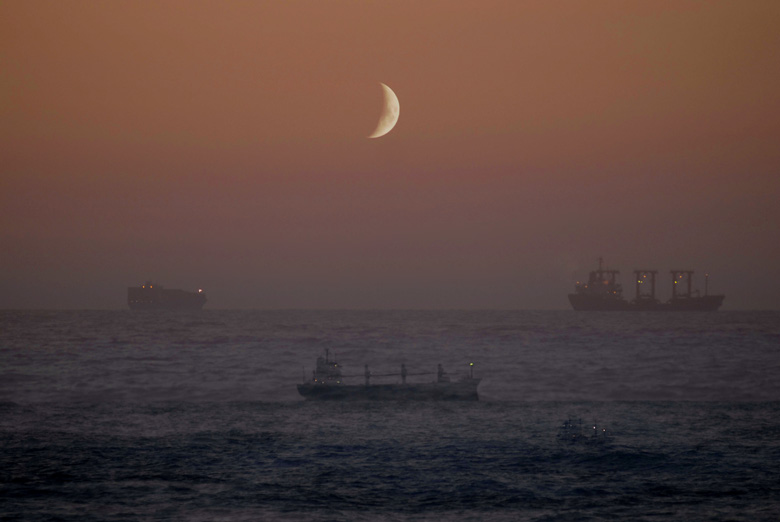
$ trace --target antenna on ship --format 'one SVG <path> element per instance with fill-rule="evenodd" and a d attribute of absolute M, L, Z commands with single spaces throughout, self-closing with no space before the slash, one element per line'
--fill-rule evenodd
<path fill-rule="evenodd" d="M 707 296 L 708 294 L 708 282 L 709 274 L 707 273 L 705 273 L 705 288 L 704 295 Z"/>

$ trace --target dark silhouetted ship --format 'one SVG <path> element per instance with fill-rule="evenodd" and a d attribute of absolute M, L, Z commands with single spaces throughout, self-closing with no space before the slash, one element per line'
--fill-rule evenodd
<path fill-rule="evenodd" d="M 407 373 L 406 367 L 402 363 L 400 373 L 371 375 L 367 365 L 363 375 L 347 376 L 342 374 L 341 367 L 337 361 L 329 359 L 328 350 L 324 357 L 318 357 L 311 379 L 297 386 L 299 393 L 307 400 L 326 400 L 349 401 L 353 400 L 376 401 L 478 401 L 477 387 L 482 379 L 473 377 L 473 363 L 471 363 L 468 375 L 453 382 L 439 364 L 435 381 L 424 383 L 407 383 L 407 376 L 434 375 L 433 373 Z M 371 384 L 370 378 L 400 376 L 402 382 L 391 384 Z M 345 384 L 344 377 L 364 377 L 364 384 Z"/>
<path fill-rule="evenodd" d="M 200 289 L 196 292 L 187 291 L 175 289 L 167 289 L 160 285 L 154 284 L 151 282 L 147 282 L 139 287 L 128 287 L 128 306 L 133 310 L 201 310 L 207 300 L 205 294 Z"/>
<path fill-rule="evenodd" d="M 572 307 L 579 311 L 716 311 L 722 305 L 725 295 L 708 295 L 708 282 L 709 274 L 705 274 L 705 289 L 703 296 L 692 290 L 693 270 L 671 270 L 672 282 L 672 296 L 668 301 L 662 302 L 657 299 L 655 289 L 657 270 L 634 270 L 636 294 L 631 302 L 622 296 L 622 285 L 616 281 L 619 270 L 611 270 L 602 268 L 602 259 L 599 257 L 599 269 L 590 272 L 588 282 L 583 284 L 578 282 L 575 287 L 575 292 L 568 296 Z"/>
<path fill-rule="evenodd" d="M 603 443 L 608 442 L 610 438 L 607 430 L 604 426 L 599 426 L 595 423 L 589 425 L 587 430 L 583 431 L 583 426 L 581 418 L 576 420 L 569 418 L 563 424 L 560 428 L 557 437 L 560 442 L 569 444 L 586 442 L 587 443 Z"/>

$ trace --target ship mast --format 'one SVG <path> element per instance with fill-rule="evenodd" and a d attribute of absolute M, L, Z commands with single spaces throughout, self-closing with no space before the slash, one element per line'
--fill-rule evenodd
<path fill-rule="evenodd" d="M 693 270 L 671 270 L 673 283 L 672 286 L 672 299 L 681 298 L 690 298 L 692 295 L 692 276 L 694 272 Z M 679 281 L 687 277 L 687 293 L 677 292 L 677 285 Z"/>
<path fill-rule="evenodd" d="M 657 270 L 634 270 L 636 290 L 636 301 L 639 301 L 642 297 L 648 294 L 641 294 L 641 285 L 645 283 L 649 274 L 651 286 L 650 295 L 651 300 L 655 301 L 655 291 Z"/>

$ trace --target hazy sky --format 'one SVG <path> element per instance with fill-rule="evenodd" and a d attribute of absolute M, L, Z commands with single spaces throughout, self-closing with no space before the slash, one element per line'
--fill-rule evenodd
<path fill-rule="evenodd" d="M 569 308 L 566 295 L 603 258 L 619 270 L 630 298 L 632 268 L 661 270 L 659 297 L 669 296 L 668 269 L 710 271 L 710 291 L 727 293 L 724 309 L 780 308 L 780 3 L 776 1 L 368 1 L 267 1 L 43 2 L 22 0 L 0 2 L 0 308 L 122 308 L 127 287 L 151 279 L 170 288 L 205 289 L 209 308 Z M 391 87 L 400 99 L 401 117 L 394 130 L 380 139 L 367 139 L 378 121 L 382 100 L 381 81 Z"/>

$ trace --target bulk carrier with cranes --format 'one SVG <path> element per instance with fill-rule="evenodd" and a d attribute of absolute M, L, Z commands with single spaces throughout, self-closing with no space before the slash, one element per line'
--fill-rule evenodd
<path fill-rule="evenodd" d="M 577 282 L 574 293 L 567 295 L 574 310 L 583 311 L 717 311 L 726 297 L 722 294 L 709 295 L 709 274 L 705 274 L 704 295 L 692 289 L 693 270 L 671 270 L 672 284 L 672 294 L 669 300 L 663 302 L 656 298 L 656 277 L 659 271 L 650 269 L 633 271 L 635 284 L 635 298 L 630 301 L 623 297 L 622 285 L 616 281 L 620 270 L 603 268 L 603 258 L 599 258 L 599 269 L 590 272 L 587 283 Z"/>

